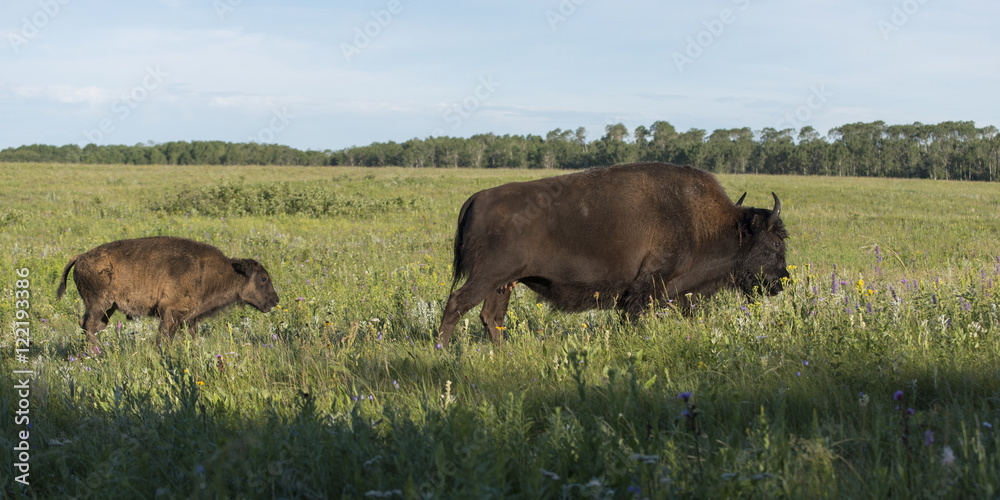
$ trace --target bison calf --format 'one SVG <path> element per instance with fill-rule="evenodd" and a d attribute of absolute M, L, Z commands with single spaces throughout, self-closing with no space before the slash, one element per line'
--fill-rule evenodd
<path fill-rule="evenodd" d="M 97 344 L 95 333 L 104 329 L 115 311 L 120 310 L 130 319 L 143 316 L 155 316 L 160 318 L 158 341 L 172 339 L 179 325 L 185 322 L 194 338 L 198 321 L 235 303 L 250 304 L 265 314 L 280 301 L 268 274 L 260 263 L 252 259 L 230 259 L 214 246 L 186 239 L 171 237 L 152 237 L 110 242 L 73 257 L 64 268 L 56 297 L 61 298 L 65 292 L 68 273 L 74 267 L 74 280 L 86 308 L 80 324 L 92 344 Z"/>

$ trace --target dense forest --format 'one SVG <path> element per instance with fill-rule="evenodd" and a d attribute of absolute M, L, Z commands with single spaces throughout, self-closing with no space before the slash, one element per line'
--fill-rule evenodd
<path fill-rule="evenodd" d="M 0 150 L 0 161 L 123 164 L 302 165 L 333 165 L 468 168 L 579 168 L 646 160 L 687 164 L 718 173 L 752 173 L 927 178 L 997 181 L 1000 168 L 1000 134 L 995 126 L 977 128 L 973 122 L 945 122 L 937 124 L 886 125 L 883 121 L 848 124 L 830 130 L 824 137 L 810 125 L 799 129 L 720 129 L 708 134 L 702 128 L 679 132 L 669 122 L 657 121 L 648 127 L 641 125 L 630 132 L 623 124 L 608 125 L 599 139 L 588 141 L 584 127 L 573 130 L 554 129 L 544 136 L 479 134 L 468 138 L 434 137 L 351 147 L 336 151 L 303 151 L 281 145 L 211 141 L 149 143 L 132 146 L 114 145 L 61 146 L 35 145 Z"/>

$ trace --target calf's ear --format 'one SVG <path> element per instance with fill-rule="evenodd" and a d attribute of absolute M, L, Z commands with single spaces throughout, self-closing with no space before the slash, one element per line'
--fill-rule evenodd
<path fill-rule="evenodd" d="M 231 262 L 233 269 L 238 273 L 245 276 L 249 277 L 252 272 L 252 267 L 249 259 L 233 259 Z"/>

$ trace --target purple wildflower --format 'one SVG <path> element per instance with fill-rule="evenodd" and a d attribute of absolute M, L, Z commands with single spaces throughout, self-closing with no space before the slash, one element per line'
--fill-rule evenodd
<path fill-rule="evenodd" d="M 924 443 L 925 447 L 927 447 L 931 446 L 934 442 L 934 434 L 932 430 L 929 429 L 925 431 L 924 439 Z"/>
<path fill-rule="evenodd" d="M 893 394 L 893 399 L 896 401 L 901 401 L 904 396 L 904 394 L 902 390 L 898 390 Z"/>
<path fill-rule="evenodd" d="M 678 394 L 678 397 L 686 402 L 692 397 L 692 393 L 690 392 L 685 391 Z"/>

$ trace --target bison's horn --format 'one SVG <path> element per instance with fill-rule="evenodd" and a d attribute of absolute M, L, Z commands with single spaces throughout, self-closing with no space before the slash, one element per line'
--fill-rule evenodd
<path fill-rule="evenodd" d="M 770 215 L 768 219 L 768 226 L 774 226 L 779 220 L 781 208 L 781 203 L 779 199 L 776 194 L 772 191 L 772 195 L 774 199 L 774 206 Z"/>
<path fill-rule="evenodd" d="M 744 200 L 747 193 L 745 191 L 743 194 L 735 204 L 737 206 L 741 206 Z"/>

